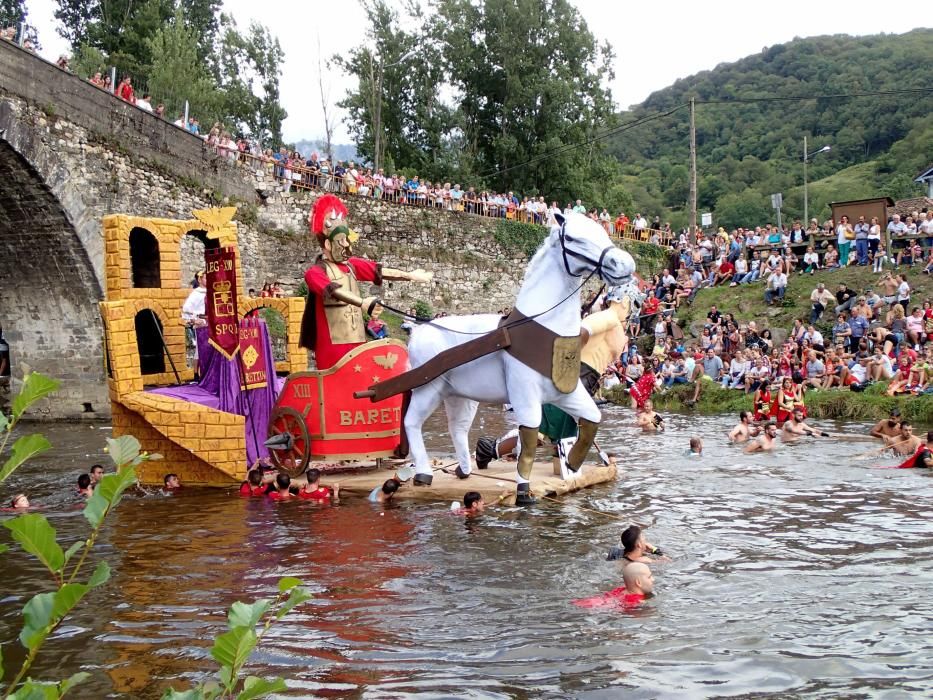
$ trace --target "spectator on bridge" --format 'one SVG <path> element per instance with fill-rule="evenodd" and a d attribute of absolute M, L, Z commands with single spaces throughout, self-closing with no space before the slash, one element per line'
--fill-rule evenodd
<path fill-rule="evenodd" d="M 95 86 L 102 89 L 104 88 L 104 81 L 101 72 L 97 71 L 89 80 L 90 83 Z"/>
<path fill-rule="evenodd" d="M 136 101 L 136 106 L 141 109 L 148 112 L 153 113 L 153 108 L 150 101 L 151 97 L 148 93 L 143 94 L 143 98 Z"/>
<path fill-rule="evenodd" d="M 124 76 L 117 88 L 116 95 L 121 99 L 131 104 L 135 105 L 136 101 L 134 90 L 131 83 L 131 79 L 129 75 L 124 75 Z"/>

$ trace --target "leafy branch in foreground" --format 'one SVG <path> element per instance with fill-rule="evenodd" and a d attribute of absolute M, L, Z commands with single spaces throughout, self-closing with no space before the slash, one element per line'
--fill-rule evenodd
<path fill-rule="evenodd" d="M 25 375 L 22 388 L 12 402 L 10 416 L 0 412 L 0 459 L 5 454 L 14 429 L 28 408 L 40 400 L 58 389 L 59 382 L 37 372 L 29 372 Z M 0 485 L 4 482 L 15 470 L 29 459 L 49 449 L 51 445 L 42 434 L 30 434 L 19 437 L 12 445 L 12 452 L 0 468 Z"/>
<path fill-rule="evenodd" d="M 218 636 L 210 652 L 220 666 L 218 674 L 219 681 L 209 681 L 190 690 L 181 692 L 170 689 L 163 695 L 162 700 L 210 700 L 221 699 L 250 700 L 288 689 L 282 677 L 269 680 L 252 676 L 240 677 L 243 668 L 255 648 L 274 622 L 279 621 L 294 608 L 312 597 L 296 577 L 284 577 L 278 583 L 278 595 L 273 599 L 261 599 L 251 604 L 237 602 L 232 605 L 228 614 L 228 631 Z"/>

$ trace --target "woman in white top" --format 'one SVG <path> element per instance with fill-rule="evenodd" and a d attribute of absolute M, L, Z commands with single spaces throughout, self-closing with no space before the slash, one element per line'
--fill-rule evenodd
<path fill-rule="evenodd" d="M 872 217 L 867 238 L 869 249 L 869 259 L 873 261 L 881 240 L 881 229 L 877 217 Z"/>

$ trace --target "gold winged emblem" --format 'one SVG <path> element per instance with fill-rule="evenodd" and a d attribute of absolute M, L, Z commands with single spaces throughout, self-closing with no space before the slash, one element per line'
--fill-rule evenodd
<path fill-rule="evenodd" d="M 393 368 L 397 362 L 399 357 L 397 353 L 388 352 L 386 355 L 373 356 L 373 362 L 380 367 L 389 370 Z"/>
<path fill-rule="evenodd" d="M 226 226 L 231 221 L 237 210 L 237 207 L 223 207 L 221 208 L 215 208 L 192 210 L 194 217 L 205 226 L 208 232 L 214 232 Z"/>

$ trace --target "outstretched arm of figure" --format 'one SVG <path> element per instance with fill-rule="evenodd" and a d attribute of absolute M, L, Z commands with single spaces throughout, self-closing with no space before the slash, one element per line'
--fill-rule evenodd
<path fill-rule="evenodd" d="M 390 280 L 404 280 L 416 282 L 430 282 L 433 278 L 433 272 L 418 269 L 413 271 L 404 271 L 392 268 L 383 267 L 381 271 L 383 279 Z"/>
<path fill-rule="evenodd" d="M 359 307 L 366 313 L 371 315 L 374 307 L 379 303 L 378 297 L 373 296 L 362 298 L 355 294 L 338 286 L 327 291 L 331 297 L 348 304 Z"/>

